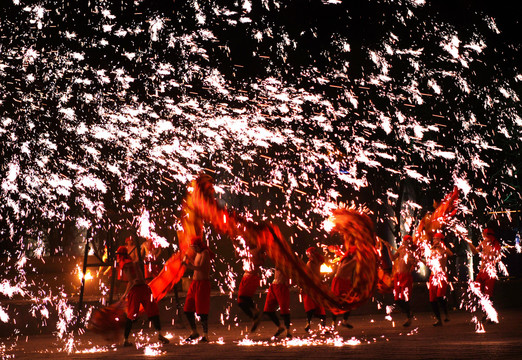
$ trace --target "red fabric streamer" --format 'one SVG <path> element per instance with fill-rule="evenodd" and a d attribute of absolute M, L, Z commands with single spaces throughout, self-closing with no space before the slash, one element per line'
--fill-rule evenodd
<path fill-rule="evenodd" d="M 191 256 L 189 247 L 190 239 L 201 234 L 204 222 L 211 224 L 217 232 L 228 235 L 232 240 L 241 235 L 248 245 L 264 249 L 267 255 L 283 273 L 315 300 L 336 313 L 353 309 L 360 305 L 372 295 L 376 284 L 377 260 L 375 249 L 375 236 L 371 220 L 365 215 L 353 210 L 343 209 L 336 210 L 333 215 L 333 221 L 335 225 L 333 230 L 343 235 L 346 249 L 350 249 L 359 265 L 355 277 L 354 286 L 352 290 L 342 298 L 336 297 L 327 286 L 323 285 L 319 276 L 310 272 L 305 263 L 295 255 L 289 244 L 283 237 L 279 229 L 273 224 L 264 222 L 256 223 L 249 221 L 219 205 L 216 200 L 211 176 L 201 175 L 191 183 L 190 189 L 184 201 L 181 215 L 183 230 L 177 234 L 180 242 L 180 252 Z"/>
<path fill-rule="evenodd" d="M 256 223 L 249 221 L 219 205 L 216 200 L 212 179 L 209 175 L 200 175 L 197 179 L 193 180 L 183 202 L 181 214 L 182 231 L 178 231 L 179 251 L 168 260 L 160 274 L 149 283 L 155 300 L 160 301 L 183 276 L 185 269 L 181 262 L 185 256 L 191 259 L 195 256 L 194 250 L 190 248 L 191 240 L 202 236 L 204 223 L 210 223 L 217 232 L 228 235 L 232 240 L 241 235 L 249 247 L 257 247 L 265 250 L 266 254 L 283 273 L 319 304 L 336 314 L 351 310 L 361 305 L 373 295 L 377 281 L 377 255 L 375 249 L 375 235 L 372 221 L 368 216 L 351 209 L 338 209 L 333 212 L 332 219 L 334 226 L 333 231 L 341 234 L 344 239 L 344 246 L 357 262 L 352 289 L 341 297 L 337 297 L 321 280 L 320 276 L 311 272 L 304 262 L 296 256 L 289 244 L 283 237 L 278 227 L 273 224 L 264 222 Z"/>

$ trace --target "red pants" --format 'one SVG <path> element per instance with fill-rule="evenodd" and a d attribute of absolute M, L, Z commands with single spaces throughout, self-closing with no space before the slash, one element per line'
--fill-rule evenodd
<path fill-rule="evenodd" d="M 394 275 L 393 282 L 393 291 L 395 300 L 402 300 L 409 301 L 412 293 L 413 277 L 411 273 L 398 273 Z"/>
<path fill-rule="evenodd" d="M 241 296 L 248 297 L 253 297 L 260 285 L 261 278 L 257 274 L 253 273 L 245 273 L 243 276 L 239 286 L 238 293 L 238 301 L 242 303 Z"/>
<path fill-rule="evenodd" d="M 491 298 L 493 296 L 493 292 L 495 283 L 495 278 L 491 277 L 486 271 L 480 271 L 477 276 L 475 280 L 480 286 L 480 289 L 482 293 L 487 295 Z"/>
<path fill-rule="evenodd" d="M 184 312 L 195 312 L 199 315 L 206 314 L 208 315 L 210 307 L 210 280 L 193 280 L 190 285 L 189 289 L 187 293 L 184 308 Z"/>
<path fill-rule="evenodd" d="M 267 295 L 264 308 L 264 312 L 275 312 L 279 306 L 281 315 L 290 314 L 290 300 L 289 289 L 288 285 L 284 284 L 271 284 Z"/>
<path fill-rule="evenodd" d="M 149 286 L 145 284 L 140 285 L 136 285 L 131 288 L 127 296 L 127 317 L 131 320 L 135 320 L 138 316 L 140 304 L 144 307 L 145 312 L 149 318 L 153 316 L 159 315 L 159 311 L 157 303 L 154 301 L 152 293 Z"/>
<path fill-rule="evenodd" d="M 437 298 L 441 297 L 445 297 L 448 283 L 447 284 L 447 280 L 443 279 L 435 279 L 434 275 L 432 274 L 429 279 L 429 296 L 430 302 L 438 301 L 437 300 Z"/>
<path fill-rule="evenodd" d="M 310 311 L 315 310 L 314 314 L 317 315 L 326 315 L 324 307 L 320 305 L 312 299 L 309 295 L 305 294 L 303 294 L 303 301 L 305 312 L 309 312 Z"/>

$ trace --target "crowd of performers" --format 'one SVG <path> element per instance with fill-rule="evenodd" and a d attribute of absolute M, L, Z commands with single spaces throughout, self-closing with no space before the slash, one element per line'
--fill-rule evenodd
<path fill-rule="evenodd" d="M 449 321 L 446 295 L 448 285 L 447 264 L 448 258 L 454 254 L 445 244 L 443 234 L 437 231 L 431 238 L 421 258 L 419 246 L 414 243 L 412 236 L 406 234 L 396 249 L 381 240 L 376 242 L 383 248 L 385 244 L 391 255 L 392 267 L 389 276 L 395 304 L 407 316 L 403 326 L 407 327 L 411 325 L 413 318 L 410 304 L 412 299 L 413 273 L 422 261 L 432 272 L 428 281 L 429 299 L 435 318 L 434 326 L 442 326 L 444 322 Z M 127 287 L 120 301 L 126 304 L 126 319 L 124 331 L 124 345 L 130 347 L 129 336 L 140 311 L 148 316 L 157 332 L 159 341 L 166 344 L 170 341 L 162 335 L 158 307 L 147 283 L 161 268 L 157 261 L 159 253 L 148 238 L 142 245 L 138 256 L 138 250 L 132 238 L 127 238 L 125 246 L 120 246 L 117 251 L 118 270 L 119 278 L 127 282 Z M 255 332 L 264 316 L 270 319 L 277 327 L 274 337 L 284 336 L 292 338 L 290 312 L 290 280 L 279 269 L 275 268 L 273 280 L 269 286 L 264 307 L 259 307 L 254 300 L 262 282 L 261 268 L 265 263 L 266 255 L 264 249 L 257 247 L 249 248 L 248 268 L 244 273 L 238 288 L 238 305 L 252 321 L 250 332 Z M 201 236 L 195 236 L 189 242 L 196 255 L 191 259 L 185 256 L 182 264 L 193 273 L 183 309 L 191 329 L 186 341 L 208 342 L 208 318 L 210 310 L 211 284 L 210 280 L 211 262 L 215 256 Z M 496 279 L 496 268 L 501 256 L 501 247 L 494 233 L 489 227 L 483 231 L 483 238 L 477 248 L 468 240 L 471 251 L 475 254 L 480 254 L 480 268 L 474 283 L 487 298 L 491 299 Z M 350 290 L 354 281 L 354 272 L 357 265 L 352 249 L 342 249 L 338 254 L 331 284 L 331 291 L 337 296 L 341 296 Z M 326 327 L 326 309 L 306 293 L 301 293 L 306 315 L 306 332 L 310 331 L 312 319 L 315 315 L 320 321 L 319 328 L 326 332 L 340 325 L 349 328 L 353 327 L 348 321 L 349 311 L 338 314 L 332 314 L 332 327 Z M 325 260 L 322 247 L 309 247 L 306 252 L 308 260 L 306 266 L 314 274 L 321 277 L 320 268 Z M 202 335 L 197 331 L 196 314 L 202 328 Z M 145 266 L 138 266 L 141 261 Z M 278 316 L 277 309 L 283 322 Z"/>

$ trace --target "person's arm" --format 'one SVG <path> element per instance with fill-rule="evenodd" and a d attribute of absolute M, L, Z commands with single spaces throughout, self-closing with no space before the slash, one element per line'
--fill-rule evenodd
<path fill-rule="evenodd" d="M 188 269 L 192 269 L 192 264 L 191 264 L 189 259 L 187 255 L 186 255 L 183 257 L 182 264 L 183 265 Z"/>
<path fill-rule="evenodd" d="M 205 252 L 204 250 L 199 258 L 199 259 L 198 263 L 191 263 L 187 261 L 185 264 L 187 268 L 196 271 L 203 271 L 204 269 L 204 265 L 209 259 L 209 253 L 206 249 Z"/>

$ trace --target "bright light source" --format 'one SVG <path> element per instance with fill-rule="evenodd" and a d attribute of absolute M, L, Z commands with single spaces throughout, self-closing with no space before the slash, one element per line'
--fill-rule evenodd
<path fill-rule="evenodd" d="M 327 273 L 332 273 L 333 271 L 331 267 L 325 264 L 322 264 L 320 268 L 320 272 L 324 274 Z"/>

